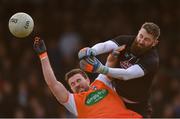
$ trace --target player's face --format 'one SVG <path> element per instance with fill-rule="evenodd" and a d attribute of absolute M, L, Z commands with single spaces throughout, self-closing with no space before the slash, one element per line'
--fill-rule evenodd
<path fill-rule="evenodd" d="M 139 32 L 136 38 L 136 43 L 137 47 L 144 49 L 145 47 L 145 49 L 150 48 L 156 45 L 157 43 L 157 39 L 154 38 L 151 34 L 147 33 L 147 31 L 143 28 L 142 27 L 139 31 Z"/>
<path fill-rule="evenodd" d="M 69 78 L 68 82 L 71 88 L 74 93 L 78 93 L 86 91 L 90 88 L 89 87 L 90 82 L 88 78 L 87 79 L 85 78 L 80 74 L 77 74 L 73 75 L 73 76 Z"/>

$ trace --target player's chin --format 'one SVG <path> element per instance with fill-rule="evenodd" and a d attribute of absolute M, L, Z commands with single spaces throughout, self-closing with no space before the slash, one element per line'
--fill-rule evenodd
<path fill-rule="evenodd" d="M 79 93 L 84 92 L 85 92 L 85 89 L 84 88 L 80 88 L 78 91 Z"/>
<path fill-rule="evenodd" d="M 77 93 L 81 93 L 82 91 L 78 89 L 79 90 L 74 91 Z"/>

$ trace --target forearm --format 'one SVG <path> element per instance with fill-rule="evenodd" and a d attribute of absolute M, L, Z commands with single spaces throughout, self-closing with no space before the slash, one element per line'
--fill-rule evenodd
<path fill-rule="evenodd" d="M 139 65 L 135 65 L 127 69 L 117 68 L 109 68 L 108 73 L 106 75 L 114 78 L 124 80 L 128 80 L 141 77 L 144 76 L 144 72 L 140 67 Z"/>
<path fill-rule="evenodd" d="M 99 43 L 93 46 L 92 49 L 94 49 L 96 53 L 96 55 L 97 55 L 110 52 L 116 48 L 118 47 L 118 45 L 112 41 L 111 40 L 101 43 Z"/>
<path fill-rule="evenodd" d="M 46 82 L 48 86 L 54 86 L 57 82 L 56 78 L 50 64 L 49 59 L 47 56 L 45 59 L 41 60 L 41 63 L 44 77 Z"/>
<path fill-rule="evenodd" d="M 57 81 L 53 71 L 50 64 L 48 56 L 43 59 L 41 59 L 41 63 L 43 72 L 44 78 L 48 86 L 53 94 L 57 99 L 60 103 L 61 103 L 65 102 L 68 98 L 68 93 L 69 93 L 65 87 L 58 81 Z"/>

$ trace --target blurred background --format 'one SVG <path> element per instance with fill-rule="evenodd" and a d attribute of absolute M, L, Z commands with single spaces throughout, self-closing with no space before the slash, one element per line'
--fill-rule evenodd
<path fill-rule="evenodd" d="M 34 35 L 39 35 L 44 39 L 47 47 L 51 63 L 58 80 L 61 81 L 69 90 L 69 88 L 64 80 L 64 74 L 71 69 L 79 67 L 77 54 L 80 49 L 87 46 L 92 46 L 96 43 L 105 41 L 113 38 L 119 35 L 136 35 L 142 24 L 147 21 L 153 22 L 160 26 L 161 30 L 160 43 L 158 47 L 160 58 L 160 67 L 154 80 L 152 91 L 153 117 L 162 117 L 166 118 L 173 117 L 180 117 L 180 36 L 180 0 L 152 0 L 148 1 L 142 0 L 0 0 L 0 117 L 73 117 L 63 106 L 59 104 L 48 88 L 43 78 L 40 62 L 32 47 Z M 34 18 L 35 26 L 33 33 L 25 39 L 18 39 L 11 35 L 8 29 L 8 20 L 15 12 L 26 12 Z M 104 55 L 99 57 L 103 63 L 106 59 L 106 55 Z M 96 75 L 88 74 L 92 79 L 96 77 Z"/>

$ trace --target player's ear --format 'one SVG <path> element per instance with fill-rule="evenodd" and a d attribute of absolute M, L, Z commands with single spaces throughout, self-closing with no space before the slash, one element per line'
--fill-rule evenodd
<path fill-rule="evenodd" d="M 153 44 L 153 46 L 156 46 L 159 42 L 160 41 L 156 39 Z"/>
<path fill-rule="evenodd" d="M 87 81 L 90 85 L 90 79 L 88 78 L 86 78 Z"/>

